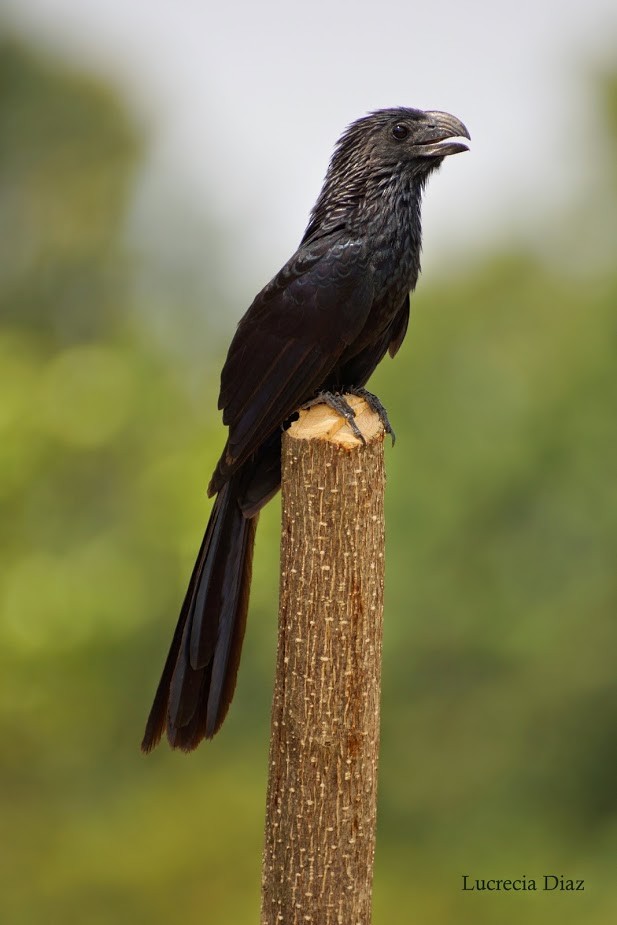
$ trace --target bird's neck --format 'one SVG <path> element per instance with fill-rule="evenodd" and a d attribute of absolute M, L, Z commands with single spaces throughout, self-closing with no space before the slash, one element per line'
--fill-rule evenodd
<path fill-rule="evenodd" d="M 421 239 L 421 225 L 420 210 L 423 187 L 427 178 L 398 173 L 389 169 L 381 177 L 374 172 L 368 177 L 361 172 L 350 170 L 344 177 L 328 175 L 320 195 L 313 209 L 302 243 L 308 243 L 332 234 L 340 234 L 357 239 L 364 239 L 369 247 L 390 248 L 392 257 L 401 251 L 407 252 L 411 249 L 417 251 L 418 265 Z"/>

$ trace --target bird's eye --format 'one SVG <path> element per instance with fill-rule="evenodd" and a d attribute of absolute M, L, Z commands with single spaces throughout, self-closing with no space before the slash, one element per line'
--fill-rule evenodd
<path fill-rule="evenodd" d="M 402 140 L 406 138 L 409 134 L 409 130 L 407 126 L 403 124 L 395 124 L 392 129 L 392 133 L 393 137 L 397 140 Z"/>

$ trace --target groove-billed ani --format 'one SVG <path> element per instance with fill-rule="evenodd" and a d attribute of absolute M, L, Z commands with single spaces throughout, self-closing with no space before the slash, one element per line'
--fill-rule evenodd
<path fill-rule="evenodd" d="M 142 749 L 149 752 L 158 742 L 165 727 L 171 746 L 190 750 L 217 732 L 226 714 L 234 691 L 247 614 L 254 540 L 259 510 L 279 490 L 281 430 L 297 408 L 321 391 L 344 392 L 346 388 L 363 386 L 387 351 L 394 357 L 405 335 L 409 317 L 409 292 L 415 287 L 420 269 L 421 232 L 420 207 L 423 185 L 445 156 L 468 150 L 459 137 L 470 138 L 465 125 L 448 113 L 401 108 L 376 111 L 350 125 L 338 142 L 320 194 L 297 252 L 257 296 L 239 324 L 222 371 L 219 405 L 230 433 L 207 492 L 217 496 L 188 588 L 143 739 Z"/>

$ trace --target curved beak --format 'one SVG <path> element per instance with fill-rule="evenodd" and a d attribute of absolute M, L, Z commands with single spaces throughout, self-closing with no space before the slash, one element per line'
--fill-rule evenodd
<path fill-rule="evenodd" d="M 426 111 L 424 115 L 426 122 L 421 135 L 415 146 L 418 156 L 433 156 L 440 157 L 463 152 L 469 150 L 468 145 L 459 139 L 464 138 L 470 140 L 469 133 L 465 125 L 458 119 L 449 113 L 438 111 Z"/>

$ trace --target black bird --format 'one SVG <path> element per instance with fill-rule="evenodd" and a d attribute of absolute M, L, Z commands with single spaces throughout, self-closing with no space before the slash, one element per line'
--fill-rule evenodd
<path fill-rule="evenodd" d="M 463 124 L 449 113 L 403 108 L 376 111 L 352 123 L 338 141 L 320 194 L 299 247 L 273 280 L 259 293 L 237 327 L 222 373 L 219 406 L 230 432 L 207 493 L 216 496 L 145 731 L 141 749 L 148 753 L 158 742 L 165 727 L 171 746 L 190 751 L 221 727 L 234 692 L 248 606 L 254 541 L 259 509 L 279 490 L 281 430 L 299 407 L 323 391 L 338 393 L 363 387 L 387 351 L 394 357 L 405 336 L 409 318 L 409 294 L 415 287 L 420 270 L 421 233 L 420 206 L 425 181 L 446 156 L 468 150 L 460 138 L 471 137 Z"/>

